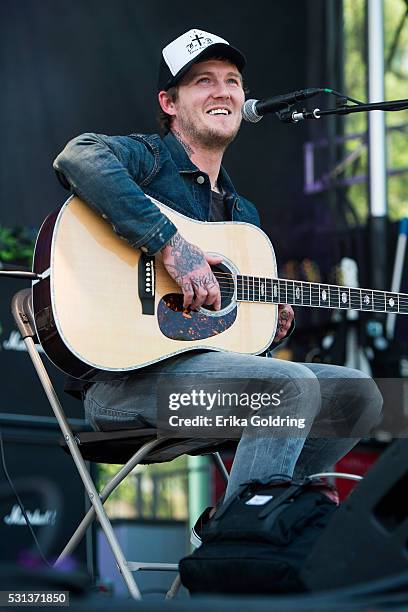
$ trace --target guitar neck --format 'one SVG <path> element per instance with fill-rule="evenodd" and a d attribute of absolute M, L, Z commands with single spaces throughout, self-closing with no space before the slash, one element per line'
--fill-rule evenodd
<path fill-rule="evenodd" d="M 258 302 L 335 309 L 348 309 L 377 312 L 393 312 L 403 314 L 408 314 L 408 294 L 387 292 L 383 291 L 291 280 L 258 277 L 242 275 L 236 275 L 236 300 L 242 302 Z"/>

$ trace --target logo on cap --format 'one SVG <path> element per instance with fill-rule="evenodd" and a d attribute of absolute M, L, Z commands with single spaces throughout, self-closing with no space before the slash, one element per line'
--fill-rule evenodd
<path fill-rule="evenodd" d="M 199 34 L 195 32 L 195 36 L 191 40 L 190 44 L 187 44 L 186 49 L 189 54 L 193 54 L 198 51 L 202 50 L 208 46 L 214 43 L 213 38 L 203 36 L 203 35 L 199 36 Z"/>

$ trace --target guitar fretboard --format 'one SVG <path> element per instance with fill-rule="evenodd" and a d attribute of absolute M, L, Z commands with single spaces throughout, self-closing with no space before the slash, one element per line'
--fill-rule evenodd
<path fill-rule="evenodd" d="M 376 290 L 340 286 L 291 280 L 266 278 L 241 275 L 236 275 L 237 301 L 246 302 L 266 302 L 278 304 L 288 304 L 300 306 L 333 308 L 338 309 L 350 309 L 379 312 L 394 312 L 402 314 L 408 314 L 408 294 L 387 292 Z"/>

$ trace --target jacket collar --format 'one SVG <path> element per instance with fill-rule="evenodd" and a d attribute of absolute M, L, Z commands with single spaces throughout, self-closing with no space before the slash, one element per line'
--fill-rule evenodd
<path fill-rule="evenodd" d="M 174 135 L 170 131 L 163 139 L 163 141 L 169 151 L 174 162 L 180 173 L 201 173 L 200 169 L 191 161 L 184 148 Z M 223 166 L 221 166 L 218 180 L 220 185 L 227 195 L 230 196 L 238 197 L 237 193 L 229 176 Z"/>
<path fill-rule="evenodd" d="M 172 158 L 180 173 L 193 172 L 200 172 L 196 165 L 194 165 L 181 144 L 173 134 L 170 131 L 163 139 L 163 141 L 170 153 Z"/>

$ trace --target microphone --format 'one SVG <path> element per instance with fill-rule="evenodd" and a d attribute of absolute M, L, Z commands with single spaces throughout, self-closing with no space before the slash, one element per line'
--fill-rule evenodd
<path fill-rule="evenodd" d="M 274 113 L 302 100 L 315 96 L 327 90 L 320 88 L 309 88 L 300 90 L 290 93 L 273 97 L 265 100 L 260 100 L 250 99 L 245 102 L 242 108 L 242 113 L 243 119 L 249 122 L 255 123 L 261 120 L 264 114 Z"/>

